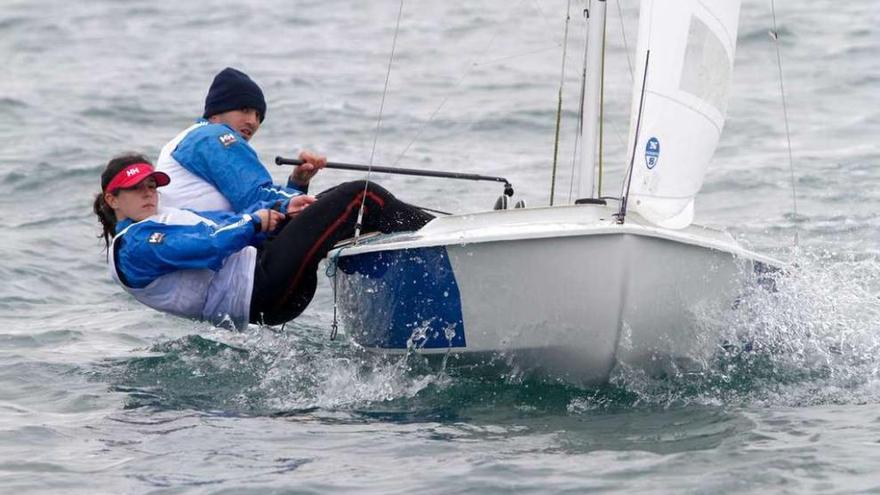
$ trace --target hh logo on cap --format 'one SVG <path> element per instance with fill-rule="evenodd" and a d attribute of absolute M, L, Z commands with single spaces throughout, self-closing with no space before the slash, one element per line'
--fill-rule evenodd
<path fill-rule="evenodd" d="M 237 141 L 236 137 L 231 133 L 227 133 L 219 137 L 219 141 L 227 148 L 233 144 Z"/>
<path fill-rule="evenodd" d="M 128 169 L 126 172 L 127 177 L 131 177 L 136 175 L 140 173 L 139 168 L 135 167 Z"/>
<path fill-rule="evenodd" d="M 162 243 L 166 234 L 159 232 L 154 232 L 149 236 L 148 241 L 149 243 L 156 244 Z"/>

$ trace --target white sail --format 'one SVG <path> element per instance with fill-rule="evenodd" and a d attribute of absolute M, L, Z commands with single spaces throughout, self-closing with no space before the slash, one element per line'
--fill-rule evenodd
<path fill-rule="evenodd" d="M 630 207 L 655 224 L 669 228 L 684 228 L 692 222 L 694 197 L 702 186 L 706 170 L 718 143 L 724 123 L 735 51 L 740 0 L 641 0 L 638 47 L 629 142 L 634 155 L 629 200 Z M 648 52 L 649 60 L 642 103 L 642 84 Z M 641 104 L 641 114 L 637 142 L 633 144 Z"/>

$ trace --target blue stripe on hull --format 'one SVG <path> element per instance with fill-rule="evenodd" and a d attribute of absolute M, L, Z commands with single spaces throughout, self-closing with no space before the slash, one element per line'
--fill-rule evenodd
<path fill-rule="evenodd" d="M 466 347 L 460 293 L 445 247 L 429 247 L 367 253 L 351 256 L 341 256 L 337 261 L 340 297 L 348 329 L 358 343 L 364 346 L 392 349 L 405 349 L 410 338 L 416 347 L 429 349 Z"/>

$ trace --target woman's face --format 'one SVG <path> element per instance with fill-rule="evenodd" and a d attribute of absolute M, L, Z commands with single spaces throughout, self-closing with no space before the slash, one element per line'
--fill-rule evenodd
<path fill-rule="evenodd" d="M 149 177 L 131 188 L 119 189 L 117 196 L 110 193 L 105 193 L 105 200 L 108 204 L 116 213 L 117 221 L 129 218 L 137 222 L 155 214 L 158 206 L 158 200 L 157 183 L 154 177 Z"/>

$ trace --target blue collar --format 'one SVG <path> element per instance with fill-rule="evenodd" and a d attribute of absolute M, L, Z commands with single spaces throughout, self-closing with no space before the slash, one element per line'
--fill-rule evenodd
<path fill-rule="evenodd" d="M 115 229 L 116 233 L 117 234 L 126 228 L 133 223 L 134 223 L 132 219 L 128 218 L 118 222 Z"/>

